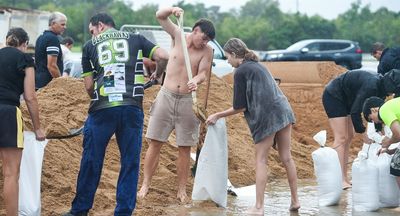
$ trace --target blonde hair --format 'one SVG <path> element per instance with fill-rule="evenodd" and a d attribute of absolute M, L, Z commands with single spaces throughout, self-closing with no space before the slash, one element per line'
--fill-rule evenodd
<path fill-rule="evenodd" d="M 244 60 L 259 61 L 259 59 L 258 57 L 252 50 L 248 49 L 247 45 L 241 40 L 238 38 L 232 38 L 228 40 L 224 46 L 223 50 L 229 53 L 233 53 L 239 58 L 243 58 Z"/>

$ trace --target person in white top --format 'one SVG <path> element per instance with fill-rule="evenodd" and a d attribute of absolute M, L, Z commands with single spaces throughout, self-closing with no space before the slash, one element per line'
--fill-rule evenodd
<path fill-rule="evenodd" d="M 63 69 L 62 76 L 64 77 L 68 77 L 70 74 L 73 64 L 73 63 L 70 57 L 71 49 L 73 45 L 74 41 L 71 37 L 65 37 L 61 42 L 61 44 L 60 44 L 63 55 Z"/>

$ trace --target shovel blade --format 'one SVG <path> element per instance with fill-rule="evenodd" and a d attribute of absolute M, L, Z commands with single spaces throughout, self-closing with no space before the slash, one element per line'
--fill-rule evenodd
<path fill-rule="evenodd" d="M 83 126 L 79 128 L 70 129 L 68 132 L 68 134 L 64 135 L 54 135 L 46 136 L 46 139 L 65 139 L 74 137 L 79 135 L 82 134 L 84 126 L 83 128 Z"/>

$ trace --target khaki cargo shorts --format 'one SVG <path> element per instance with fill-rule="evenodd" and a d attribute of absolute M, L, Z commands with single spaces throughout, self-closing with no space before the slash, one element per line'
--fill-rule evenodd
<path fill-rule="evenodd" d="M 194 113 L 192 107 L 193 103 L 191 94 L 180 94 L 174 93 L 165 88 L 162 87 L 157 96 L 150 109 L 150 116 L 147 131 L 145 136 L 146 138 L 156 140 L 162 142 L 167 142 L 169 136 L 173 129 L 175 129 L 176 135 L 176 142 L 177 146 L 194 146 L 198 143 L 199 135 L 199 126 L 200 122 Z"/>

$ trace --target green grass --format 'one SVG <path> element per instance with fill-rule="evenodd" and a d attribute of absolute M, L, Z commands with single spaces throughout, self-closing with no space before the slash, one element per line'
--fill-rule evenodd
<path fill-rule="evenodd" d="M 82 50 L 81 46 L 79 45 L 77 46 L 73 46 L 71 50 L 73 52 L 81 52 Z"/>

